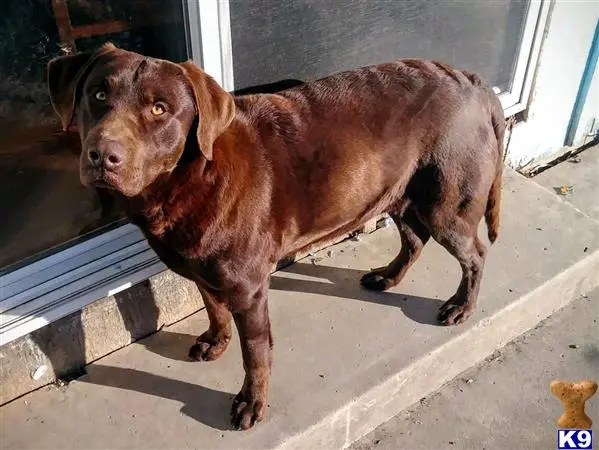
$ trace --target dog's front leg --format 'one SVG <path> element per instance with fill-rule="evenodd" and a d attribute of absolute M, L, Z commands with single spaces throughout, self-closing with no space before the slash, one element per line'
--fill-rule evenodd
<path fill-rule="evenodd" d="M 272 339 L 267 301 L 268 284 L 267 283 L 247 299 L 248 308 L 233 314 L 234 320 L 238 330 L 241 344 L 245 374 L 244 382 L 241 390 L 234 400 L 231 412 L 232 424 L 238 429 L 246 430 L 264 418 L 267 405 L 267 399 L 272 361 Z"/>
<path fill-rule="evenodd" d="M 209 329 L 197 338 L 196 343 L 190 348 L 189 355 L 191 359 L 201 361 L 212 361 L 218 359 L 227 348 L 232 336 L 231 327 L 231 313 L 226 302 L 215 293 L 203 288 L 200 283 L 196 283 L 201 294 L 205 305 L 209 320 Z"/>

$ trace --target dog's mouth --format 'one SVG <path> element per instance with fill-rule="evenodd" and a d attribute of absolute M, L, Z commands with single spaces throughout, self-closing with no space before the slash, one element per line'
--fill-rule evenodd
<path fill-rule="evenodd" d="M 100 168 L 88 168 L 87 170 L 83 170 L 81 180 L 83 185 L 98 188 L 107 189 L 115 191 L 121 191 L 120 186 L 119 177 L 112 173 L 106 171 Z"/>
<path fill-rule="evenodd" d="M 104 170 L 99 170 L 95 177 L 93 184 L 96 187 L 98 187 L 115 190 L 119 190 L 119 186 L 120 184 L 117 177 L 113 174 Z"/>
<path fill-rule="evenodd" d="M 137 195 L 139 192 L 135 183 L 124 182 L 124 180 L 119 175 L 109 172 L 98 170 L 90 170 L 86 173 L 82 173 L 81 181 L 84 186 L 103 189 L 115 192 L 123 195 L 127 197 L 131 197 Z"/>
<path fill-rule="evenodd" d="M 118 188 L 112 183 L 104 179 L 96 179 L 92 184 L 94 187 L 99 188 L 107 189 L 111 190 L 118 191 Z"/>

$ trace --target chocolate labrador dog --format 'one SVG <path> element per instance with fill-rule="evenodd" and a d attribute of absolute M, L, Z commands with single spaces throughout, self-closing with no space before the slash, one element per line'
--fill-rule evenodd
<path fill-rule="evenodd" d="M 348 71 L 272 94 L 233 97 L 191 62 L 179 64 L 142 56 L 108 44 L 93 52 L 55 58 L 48 65 L 50 98 L 66 129 L 76 119 L 81 139 L 80 177 L 82 184 L 114 190 L 127 198 L 130 219 L 141 228 L 151 246 L 171 270 L 197 283 L 211 324 L 190 350 L 191 357 L 201 361 L 217 360 L 232 339 L 231 318 L 236 324 L 241 341 L 245 378 L 231 410 L 233 425 L 246 430 L 264 417 L 271 369 L 273 341 L 269 319 L 267 297 L 271 270 L 279 259 L 356 229 L 369 219 L 386 212 L 395 220 L 401 237 L 401 251 L 390 264 L 367 273 L 360 281 L 367 289 L 386 290 L 399 283 L 431 236 L 458 260 L 464 273 L 456 293 L 440 308 L 439 320 L 448 325 L 462 323 L 474 312 L 487 249 L 477 235 L 477 226 L 484 215 L 491 243 L 497 238 L 502 168 L 504 117 L 500 102 L 490 87 L 475 74 L 432 61 L 409 59 Z"/>

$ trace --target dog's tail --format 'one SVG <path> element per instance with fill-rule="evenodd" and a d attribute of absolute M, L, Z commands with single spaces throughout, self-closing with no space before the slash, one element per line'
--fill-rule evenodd
<path fill-rule="evenodd" d="M 499 100 L 496 95 L 492 92 L 491 109 L 491 115 L 492 123 L 497 141 L 497 157 L 495 178 L 492 183 L 486 205 L 485 218 L 488 230 L 488 237 L 491 243 L 495 242 L 498 236 L 500 219 L 500 206 L 503 168 L 504 138 L 506 123 L 504 117 L 503 109 Z M 512 123 L 509 124 L 511 129 Z"/>
<path fill-rule="evenodd" d="M 490 190 L 485 213 L 485 220 L 487 224 L 488 232 L 488 237 L 491 243 L 495 242 L 498 236 L 499 231 L 500 199 L 501 197 L 502 171 L 503 162 L 501 162 Z"/>

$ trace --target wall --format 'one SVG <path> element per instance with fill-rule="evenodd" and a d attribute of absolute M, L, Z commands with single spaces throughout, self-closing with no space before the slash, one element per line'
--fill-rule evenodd
<path fill-rule="evenodd" d="M 574 146 L 580 145 L 584 145 L 592 139 L 591 134 L 594 130 L 595 134 L 599 128 L 599 64 L 594 73 L 589 91 L 581 115 L 579 125 L 578 125 L 574 140 Z"/>
<path fill-rule="evenodd" d="M 524 114 L 525 120 L 517 124 L 514 128 L 507 152 L 506 162 L 512 167 L 517 168 L 556 151 L 563 147 L 565 136 L 582 75 L 584 71 L 596 24 L 599 17 L 599 2 L 579 0 L 557 0 L 554 4 L 547 25 L 546 36 L 542 46 L 541 53 L 536 71 L 528 107 Z M 598 116 L 597 106 L 592 108 L 591 103 L 592 99 L 590 95 L 587 101 L 588 107 L 584 117 L 587 122 L 592 115 Z"/>

